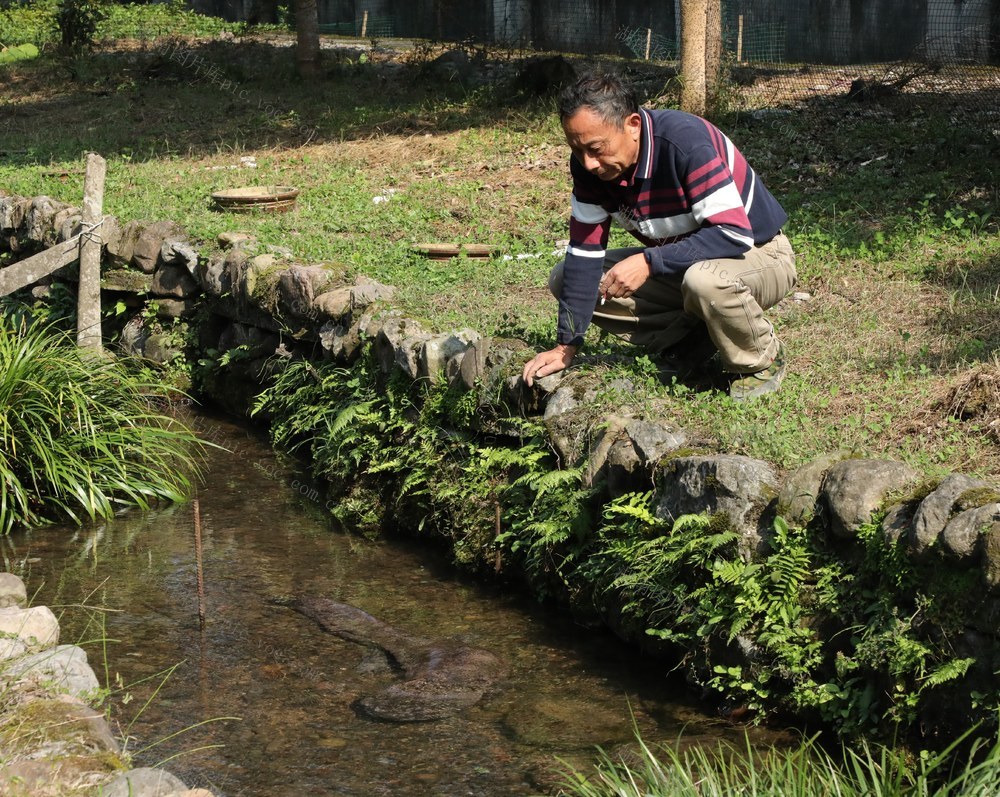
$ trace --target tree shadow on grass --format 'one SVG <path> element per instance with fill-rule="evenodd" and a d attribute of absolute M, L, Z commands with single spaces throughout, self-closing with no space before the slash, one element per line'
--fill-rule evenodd
<path fill-rule="evenodd" d="M 72 61 L 44 59 L 9 70 L 9 89 L 13 96 L 0 122 L 0 163 L 27 165 L 73 160 L 89 149 L 110 156 L 125 156 L 134 161 L 174 155 L 196 156 L 237 149 L 291 148 L 305 144 L 369 138 L 389 134 L 442 133 L 504 123 L 531 126 L 554 112 L 551 96 L 558 87 L 559 74 L 534 73 L 529 81 L 523 78 L 525 65 L 539 59 L 475 60 L 456 50 L 451 59 L 435 60 L 415 52 L 402 57 L 358 47 L 324 50 L 324 76 L 319 82 L 305 83 L 296 77 L 293 47 L 252 41 L 189 43 L 170 39 L 145 50 L 94 53 Z"/>

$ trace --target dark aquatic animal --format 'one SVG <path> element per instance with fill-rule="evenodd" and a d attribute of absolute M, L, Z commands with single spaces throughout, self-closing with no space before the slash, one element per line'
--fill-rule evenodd
<path fill-rule="evenodd" d="M 405 679 L 358 701 L 358 706 L 364 713 L 379 719 L 400 722 L 435 720 L 451 716 L 479 701 L 489 687 L 505 675 L 506 669 L 501 659 L 489 651 L 448 640 L 430 639 L 409 634 L 383 622 L 357 607 L 320 597 L 305 597 L 288 602 L 291 607 L 317 622 L 325 631 L 352 642 L 382 650 L 397 664 Z"/>

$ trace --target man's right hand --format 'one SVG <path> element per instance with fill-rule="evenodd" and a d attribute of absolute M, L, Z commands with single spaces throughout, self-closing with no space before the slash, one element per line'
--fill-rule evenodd
<path fill-rule="evenodd" d="M 525 365 L 522 374 L 524 382 L 531 388 L 534 378 L 540 378 L 560 371 L 570 366 L 575 356 L 578 347 L 566 344 L 559 344 L 555 348 L 538 354 Z"/>

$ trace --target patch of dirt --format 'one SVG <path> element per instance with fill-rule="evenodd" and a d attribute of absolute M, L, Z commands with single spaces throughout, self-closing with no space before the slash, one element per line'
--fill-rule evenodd
<path fill-rule="evenodd" d="M 939 405 L 939 409 L 945 410 L 948 416 L 964 422 L 979 423 L 996 443 L 1000 444 L 1000 361 L 981 364 L 973 368 L 962 376 Z"/>

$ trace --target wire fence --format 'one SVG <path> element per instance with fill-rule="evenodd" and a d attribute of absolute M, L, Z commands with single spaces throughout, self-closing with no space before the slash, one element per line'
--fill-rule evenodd
<path fill-rule="evenodd" d="M 984 111 L 1000 105 L 1000 0 L 811 0 L 723 0 L 716 6 L 725 62 L 749 103 L 795 103 L 825 94 L 846 94 L 861 100 L 940 93 L 965 94 Z M 324 29 L 362 37 L 362 19 L 368 19 L 367 36 L 381 38 L 397 37 L 445 42 L 471 42 L 516 50 L 617 57 L 675 67 L 680 53 L 681 0 L 653 3 L 643 0 L 465 0 L 320 0 L 319 9 Z M 372 19 L 383 25 L 374 33 Z"/>
<path fill-rule="evenodd" d="M 792 105 L 821 96 L 848 95 L 855 99 L 965 97 L 966 104 L 985 114 L 1000 115 L 1000 0 L 783 0 L 721 0 L 717 28 L 722 38 L 724 68 L 737 87 L 738 100 L 747 106 Z M 617 58 L 676 68 L 680 50 L 681 1 L 607 0 L 318 0 L 322 34 L 391 42 L 416 39 L 440 43 L 457 42 L 521 53 L 546 52 Z M 109 5 L 109 17 L 97 27 L 102 42 L 126 37 L 143 42 L 185 33 L 184 25 L 195 24 L 200 35 L 234 28 L 232 23 L 254 18 L 265 0 L 190 0 L 194 9 L 213 18 L 171 15 L 168 6 L 149 5 L 140 25 L 121 6 Z M 5 28 L 3 8 L 24 3 L 0 0 L 0 35 L 6 45 L 32 42 L 42 47 L 54 39 L 52 20 L 40 12 Z"/>

